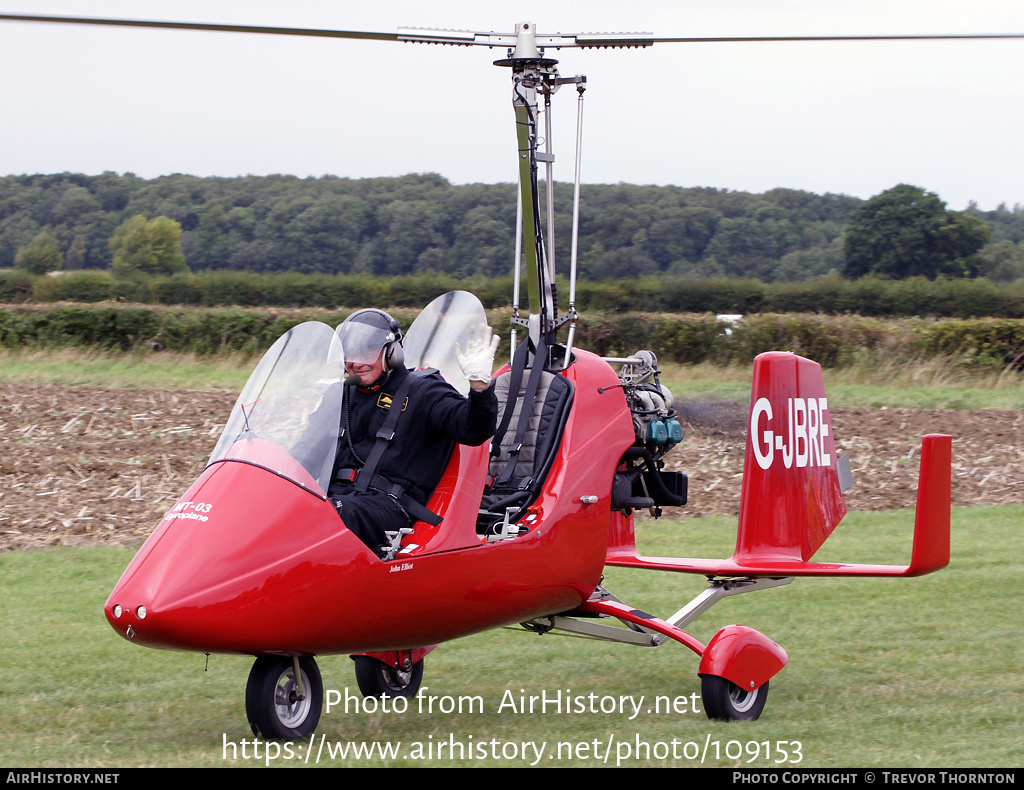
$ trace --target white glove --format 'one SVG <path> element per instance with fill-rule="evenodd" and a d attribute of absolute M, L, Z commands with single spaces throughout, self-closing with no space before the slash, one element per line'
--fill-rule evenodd
<path fill-rule="evenodd" d="M 482 324 L 469 329 L 467 341 L 467 348 L 464 353 L 458 343 L 455 344 L 456 358 L 467 380 L 489 384 L 493 367 L 494 356 L 499 342 L 499 337 L 493 333 L 489 326 Z"/>

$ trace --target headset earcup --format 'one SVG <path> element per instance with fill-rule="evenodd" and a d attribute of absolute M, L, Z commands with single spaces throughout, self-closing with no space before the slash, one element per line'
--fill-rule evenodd
<path fill-rule="evenodd" d="M 402 346 L 399 342 L 395 342 L 389 343 L 385 351 L 384 360 L 386 370 L 393 370 L 402 368 L 405 362 L 404 355 L 404 350 Z"/>

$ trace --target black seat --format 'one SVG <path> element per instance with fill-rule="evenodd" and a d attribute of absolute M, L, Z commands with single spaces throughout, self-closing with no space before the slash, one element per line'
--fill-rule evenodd
<path fill-rule="evenodd" d="M 526 368 L 517 377 L 513 369 L 495 378 L 495 391 L 499 406 L 498 422 L 499 429 L 492 444 L 489 479 L 482 501 L 480 525 L 486 533 L 496 523 L 503 521 L 507 509 L 513 508 L 521 512 L 512 517 L 512 522 L 537 498 L 557 453 L 573 399 L 573 386 L 561 373 Z M 514 378 L 519 380 L 518 392 L 509 398 Z M 526 420 L 521 419 L 524 408 L 528 411 Z M 511 416 L 504 415 L 510 406 L 513 410 Z"/>

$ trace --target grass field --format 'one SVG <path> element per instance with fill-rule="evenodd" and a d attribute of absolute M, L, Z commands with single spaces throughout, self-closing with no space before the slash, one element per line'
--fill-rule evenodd
<path fill-rule="evenodd" d="M 608 752 L 610 765 L 686 767 L 704 765 L 767 767 L 803 767 L 1021 767 L 1024 736 L 1024 669 L 1020 615 L 1024 598 L 1024 505 L 954 509 L 951 566 L 921 580 L 798 580 L 786 587 L 725 600 L 694 625 L 693 634 L 705 642 L 726 623 L 742 622 L 778 641 L 789 653 L 791 663 L 773 680 L 765 713 L 757 723 L 720 724 L 691 709 L 700 690 L 696 656 L 672 642 L 655 651 L 502 629 L 443 645 L 426 659 L 425 695 L 471 707 L 461 712 L 360 712 L 325 711 L 317 734 L 336 747 L 366 750 L 387 743 L 398 748 L 397 756 L 322 757 L 319 764 L 365 766 L 530 765 L 536 758 L 523 744 L 544 745 L 538 765 L 597 766 Z M 0 730 L 0 766 L 71 768 L 263 765 L 268 751 L 255 752 L 242 701 L 251 658 L 186 654 L 138 648 L 118 637 L 105 622 L 101 608 L 133 551 L 106 547 L 0 553 L 0 695 L 7 718 Z M 1 351 L 0 381 L 135 388 L 240 390 L 255 360 L 240 358 Z M 940 362 L 894 369 L 881 363 L 825 373 L 831 405 L 1024 410 L 1024 376 L 1013 374 L 969 375 Z M 863 562 L 906 562 L 913 514 L 895 512 L 849 515 L 815 559 Z M 732 552 L 736 524 L 727 518 L 644 521 L 639 546 L 648 554 L 722 557 Z M 661 616 L 669 615 L 704 588 L 700 577 L 610 568 L 604 584 L 626 602 Z M 747 401 L 750 369 L 702 367 L 666 366 L 664 378 L 679 398 Z M 527 713 L 499 707 L 504 699 L 559 694 L 637 702 L 642 712 Z M 327 690 L 357 695 L 351 662 L 345 655 L 319 659 Z M 447 750 L 450 739 L 475 749 L 463 760 L 451 760 Z M 658 695 L 680 706 L 674 713 L 653 709 Z M 305 751 L 290 759 L 276 759 L 277 765 L 300 765 Z"/>
<path fill-rule="evenodd" d="M 787 767 L 801 754 L 800 767 L 1021 767 L 1024 736 L 1024 671 L 1019 613 L 1024 603 L 1023 506 L 962 508 L 954 511 L 951 566 L 933 575 L 911 580 L 798 580 L 786 587 L 727 599 L 697 622 L 693 634 L 705 641 L 721 626 L 738 621 L 762 631 L 785 647 L 791 663 L 774 679 L 764 715 L 754 723 L 713 723 L 689 709 L 700 691 L 696 656 L 673 642 L 654 650 L 500 630 L 444 644 L 427 658 L 423 694 L 464 704 L 463 712 L 362 712 L 325 711 L 318 732 L 328 743 L 366 749 L 375 743 L 399 744 L 397 757 L 321 757 L 320 765 L 528 765 L 537 759 L 522 743 L 545 746 L 539 765 L 597 766 L 611 742 L 609 764 L 695 766 L 694 749 L 707 750 L 704 765 Z M 0 620 L 2 627 L 0 693 L 7 721 L 0 731 L 0 765 L 34 767 L 220 766 L 265 764 L 266 744 L 255 753 L 242 702 L 251 658 L 168 653 L 136 647 L 118 637 L 103 620 L 102 604 L 133 553 L 126 549 L 95 548 L 10 552 L 0 555 Z M 822 560 L 905 562 L 913 514 L 851 514 L 818 555 Z M 735 528 L 728 519 L 644 522 L 640 544 L 647 553 L 729 556 Z M 702 589 L 700 578 L 610 568 L 605 584 L 625 601 L 658 615 L 668 615 Z M 600 699 L 631 698 L 643 712 L 525 713 L 499 708 L 507 691 L 514 697 L 559 693 Z M 340 656 L 320 659 L 326 689 L 357 694 L 350 659 Z M 497 756 L 484 759 L 475 751 L 461 761 L 447 759 L 450 739 L 490 753 L 497 741 Z M 676 701 L 678 712 L 648 710 L 657 694 Z M 300 765 L 305 754 L 286 761 L 283 748 L 277 765 Z M 672 741 L 680 757 L 671 760 Z"/>
<path fill-rule="evenodd" d="M 230 354 L 213 357 L 168 353 L 109 353 L 71 349 L 36 351 L 15 351 L 0 348 L 0 382 L 9 382 L 159 389 L 225 389 L 240 391 L 257 360 Z M 936 409 L 1024 409 L 1024 373 L 1009 371 L 982 371 L 960 368 L 953 359 L 933 359 L 910 365 L 894 364 L 881 359 L 865 359 L 853 367 L 825 371 L 825 381 L 832 406 L 855 406 Z M 747 366 L 682 365 L 664 364 L 662 379 L 677 398 L 696 400 L 748 401 L 752 369 Z"/>

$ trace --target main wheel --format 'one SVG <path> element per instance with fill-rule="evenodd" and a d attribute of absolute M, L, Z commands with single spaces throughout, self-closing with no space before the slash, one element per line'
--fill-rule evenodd
<path fill-rule="evenodd" d="M 416 695 L 420 687 L 424 668 L 422 659 L 406 669 L 393 667 L 371 656 L 354 656 L 356 680 L 360 691 L 367 697 L 378 697 L 383 694 L 386 698 L 403 697 L 411 698 Z"/>
<path fill-rule="evenodd" d="M 769 683 L 767 682 L 754 690 L 746 690 L 722 677 L 710 675 L 702 675 L 702 698 L 708 718 L 718 720 L 757 720 L 764 708 L 767 698 Z"/>
<path fill-rule="evenodd" d="M 302 739 L 314 731 L 321 716 L 323 701 L 323 684 L 318 666 L 312 658 L 301 658 L 299 662 L 302 696 L 295 675 L 293 659 L 286 657 L 258 657 L 251 670 L 246 689 L 246 712 L 253 734 L 266 739 Z"/>

